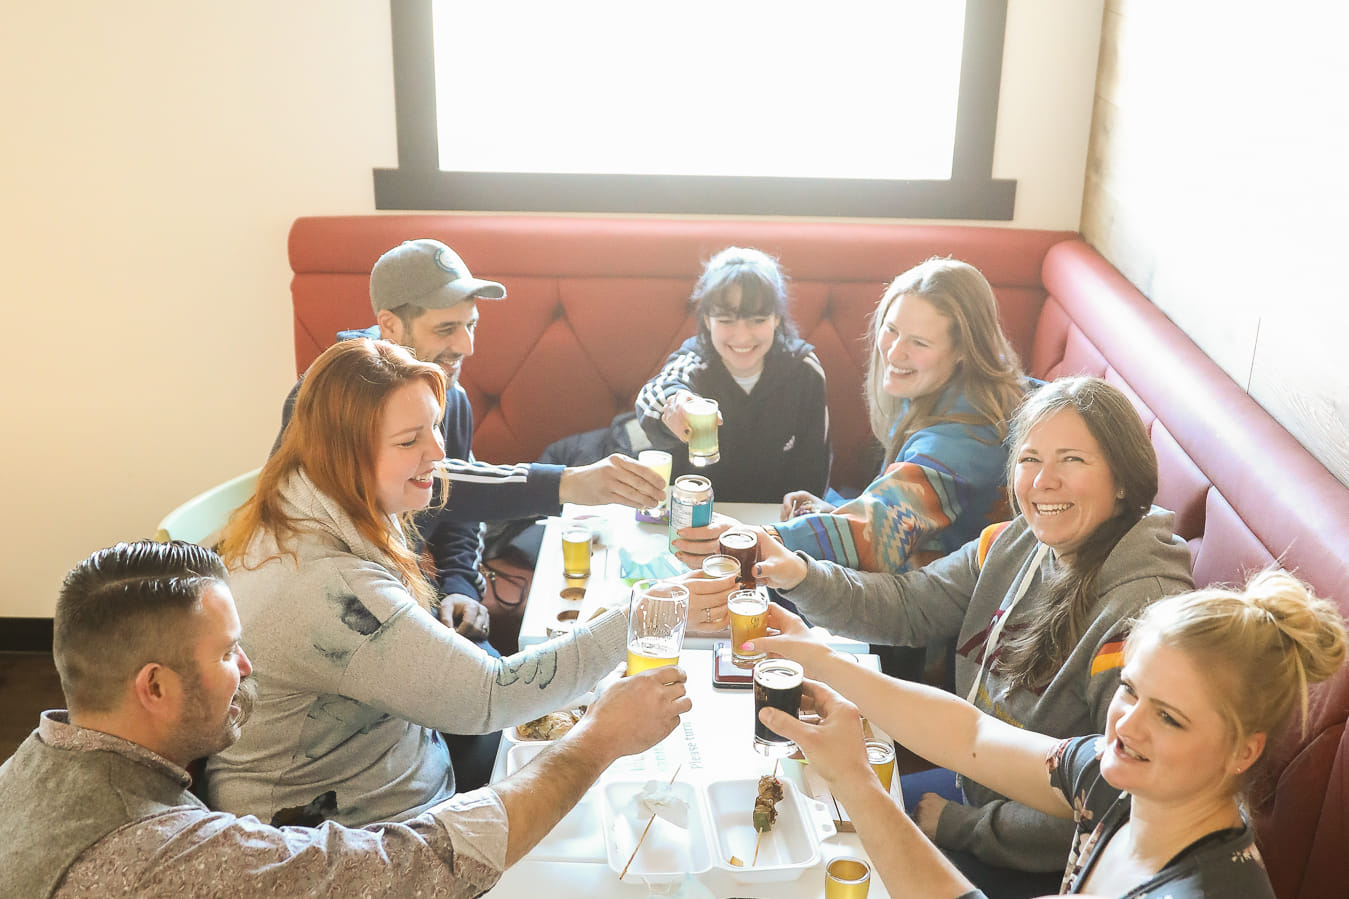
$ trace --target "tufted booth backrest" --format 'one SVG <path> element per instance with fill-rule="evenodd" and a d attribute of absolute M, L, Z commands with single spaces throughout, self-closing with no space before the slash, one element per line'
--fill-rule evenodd
<path fill-rule="evenodd" d="M 1046 254 L 1043 280 L 1049 292 L 1035 335 L 1030 369 L 1043 378 L 1085 373 L 1104 377 L 1127 392 L 1148 426 L 1159 463 L 1159 504 L 1178 513 L 1178 533 L 1190 542 L 1197 584 L 1239 582 L 1247 572 L 1276 562 L 1299 575 L 1349 615 L 1349 491 L 1151 303 L 1085 242 L 1074 240 L 1058 244 Z M 1261 780 L 1252 791 L 1261 847 L 1280 899 L 1310 899 L 1344 894 L 1349 880 L 1349 741 L 1344 730 L 1349 711 L 1349 669 L 1316 690 L 1307 734 L 1288 733 L 1269 748 Z"/>
<path fill-rule="evenodd" d="M 952 255 L 981 269 L 996 290 L 1004 330 L 1025 360 L 1045 293 L 1039 270 L 1048 247 L 1073 235 L 1068 232 L 973 227 L 817 222 L 577 218 L 532 216 L 390 215 L 300 218 L 293 224 L 289 238 L 297 374 L 334 340 L 337 330 L 373 324 L 368 295 L 368 272 L 380 254 L 404 240 L 431 236 L 455 248 L 476 276 L 498 280 L 507 287 L 507 300 L 479 302 L 478 351 L 460 378 L 476 413 L 475 455 L 493 462 L 534 460 L 549 442 L 565 435 L 604 426 L 621 410 L 631 409 L 638 389 L 695 327 L 686 302 L 704 261 L 725 245 L 753 246 L 779 257 L 792 279 L 793 317 L 803 337 L 814 345 L 827 374 L 835 460 L 831 484 L 861 488 L 874 476 L 877 463 L 861 394 L 867 320 L 887 283 L 904 270 L 933 255 Z"/>

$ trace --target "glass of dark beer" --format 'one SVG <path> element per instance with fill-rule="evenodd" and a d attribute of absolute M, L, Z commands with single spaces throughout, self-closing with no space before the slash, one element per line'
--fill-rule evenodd
<path fill-rule="evenodd" d="M 792 755 L 796 749 L 794 742 L 772 731 L 759 720 L 759 711 L 766 706 L 780 709 L 795 717 L 799 716 L 802 694 L 803 670 L 802 665 L 787 659 L 767 659 L 756 664 L 754 668 L 754 704 L 755 726 L 754 747 L 760 754 L 772 758 L 782 758 Z"/>
<path fill-rule="evenodd" d="M 757 583 L 752 570 L 758 559 L 757 535 L 751 531 L 731 529 L 719 536 L 719 548 L 721 553 L 736 558 L 740 564 L 740 585 L 746 589 L 753 589 Z"/>

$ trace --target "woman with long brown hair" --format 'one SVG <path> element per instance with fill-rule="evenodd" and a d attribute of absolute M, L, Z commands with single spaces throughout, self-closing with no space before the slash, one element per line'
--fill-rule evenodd
<path fill-rule="evenodd" d="M 454 774 L 441 732 L 487 733 L 531 719 L 573 702 L 625 658 L 626 616 L 617 610 L 577 628 L 574 634 L 498 660 L 435 619 L 436 596 L 407 540 L 412 513 L 429 505 L 443 454 L 438 426 L 446 390 L 443 371 L 391 343 L 363 338 L 339 342 L 323 353 L 308 372 L 280 446 L 260 472 L 257 493 L 231 518 L 221 545 L 244 630 L 244 647 L 257 664 L 259 696 L 254 717 L 240 741 L 208 762 L 208 790 L 214 807 L 268 821 L 280 813 L 327 806 L 328 816 L 348 826 L 411 817 L 455 792 Z"/>
<path fill-rule="evenodd" d="M 980 709 L 1019 726 L 1062 737 L 1101 732 L 1118 679 L 1127 622 L 1153 600 L 1193 587 L 1188 549 L 1173 533 L 1173 514 L 1151 505 L 1157 490 L 1157 460 L 1140 417 L 1124 394 L 1100 378 L 1068 378 L 1046 384 L 1028 397 L 1017 412 L 1011 430 L 1007 482 L 1020 513 L 1016 520 L 991 527 L 956 553 L 905 573 L 865 573 L 790 553 L 766 537 L 761 540 L 763 578 L 811 619 L 834 633 L 879 644 L 918 645 L 955 638 L 955 689 Z M 1003 870 L 1057 872 L 1071 840 L 1071 825 L 1014 802 L 974 781 L 963 780 L 960 803 L 929 794 L 913 804 L 919 825 L 942 848 L 966 854 L 961 863 L 979 887 L 999 896 L 998 880 L 1013 880 Z M 1027 887 L 1032 896 L 1045 891 L 1030 878 Z"/>

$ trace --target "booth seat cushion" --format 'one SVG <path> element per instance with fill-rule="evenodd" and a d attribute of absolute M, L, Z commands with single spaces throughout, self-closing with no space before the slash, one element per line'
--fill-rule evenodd
<path fill-rule="evenodd" d="M 686 302 L 703 263 L 726 245 L 753 246 L 778 257 L 792 279 L 793 316 L 803 337 L 813 344 L 826 371 L 834 454 L 833 486 L 859 488 L 871 480 L 877 464 L 861 392 L 868 318 L 886 285 L 900 272 L 933 255 L 949 255 L 977 266 L 993 284 L 1004 329 L 1022 358 L 1028 357 L 1044 294 L 1039 272 L 1047 250 L 1072 232 L 958 226 L 740 220 L 568 218 L 536 216 L 382 215 L 300 218 L 293 224 L 289 240 L 297 374 L 334 340 L 338 330 L 372 324 L 367 274 L 380 254 L 404 240 L 431 236 L 455 247 L 476 276 L 498 280 L 508 288 L 507 300 L 479 302 L 478 352 L 461 374 L 478 422 L 474 451 L 479 458 L 500 462 L 533 460 L 549 442 L 568 434 L 604 426 L 620 411 L 631 409 L 638 389 L 695 327 Z"/>

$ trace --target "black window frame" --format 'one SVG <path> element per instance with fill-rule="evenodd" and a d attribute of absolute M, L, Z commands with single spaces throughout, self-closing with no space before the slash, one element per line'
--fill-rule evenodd
<path fill-rule="evenodd" d="M 1016 180 L 992 178 L 992 169 L 1008 0 L 967 0 L 951 179 L 945 180 L 902 180 L 669 175 L 483 172 L 448 172 L 439 168 L 432 0 L 390 0 L 399 168 L 373 170 L 376 210 L 401 210 L 738 215 L 939 219 L 1011 221 L 1014 213 Z"/>

